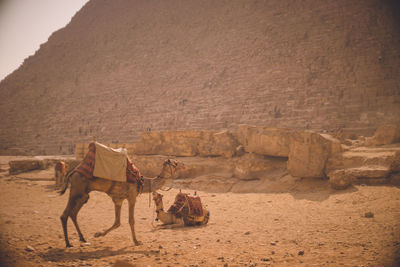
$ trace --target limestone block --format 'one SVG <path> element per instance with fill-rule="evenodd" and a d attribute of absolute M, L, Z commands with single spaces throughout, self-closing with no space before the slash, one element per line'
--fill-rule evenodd
<path fill-rule="evenodd" d="M 388 125 L 383 125 L 379 127 L 378 128 L 375 132 L 373 137 L 366 138 L 365 143 L 366 146 L 375 146 L 392 144 L 400 141 L 400 126 L 399 126 L 392 124 L 386 124 Z"/>
<path fill-rule="evenodd" d="M 255 126 L 243 125 L 239 125 L 237 131 L 237 136 L 238 140 L 245 148 L 245 152 L 251 152 L 263 155 L 275 156 L 280 157 L 288 157 L 289 153 L 290 140 L 295 132 L 294 130 L 282 128 L 276 128 Z"/>
<path fill-rule="evenodd" d="M 185 167 L 176 174 L 174 178 L 181 179 L 187 179 L 209 174 L 219 173 L 221 177 L 223 173 L 227 177 L 232 177 L 233 169 L 234 167 L 232 161 L 228 159 L 220 157 L 216 158 L 188 157 L 180 157 L 176 158 L 183 163 Z M 140 172 L 145 176 L 150 177 L 154 177 L 160 173 L 163 161 L 170 157 L 160 155 L 142 156 L 135 155 L 130 158 L 135 166 L 139 168 Z"/>
<path fill-rule="evenodd" d="M 355 177 L 349 172 L 345 170 L 337 170 L 330 172 L 328 175 L 329 179 L 329 183 L 332 188 L 339 190 L 345 189 L 349 187 L 353 182 L 355 179 Z"/>
<path fill-rule="evenodd" d="M 9 172 L 11 174 L 15 174 L 23 172 L 25 172 L 33 170 L 42 169 L 43 165 L 41 160 L 14 160 L 9 162 L 9 167 L 10 165 Z"/>
<path fill-rule="evenodd" d="M 380 166 L 361 166 L 363 167 L 345 169 L 347 170 L 345 171 L 358 179 L 384 179 L 388 177 L 390 173 L 390 169 L 386 167 Z"/>
<path fill-rule="evenodd" d="M 328 173 L 329 181 L 332 188 L 337 189 L 344 189 L 353 184 L 365 184 L 374 185 L 387 183 L 389 181 L 388 177 L 390 173 L 390 169 L 380 166 L 364 166 L 356 168 L 349 168 L 340 170 L 336 170 Z"/>
<path fill-rule="evenodd" d="M 298 131 L 294 134 L 290 144 L 290 148 L 289 159 L 287 164 L 287 168 L 290 174 L 295 177 L 305 177 L 313 178 L 324 177 L 325 175 L 324 171 L 327 159 L 331 155 L 331 151 L 334 146 L 336 150 L 336 145 L 332 145 L 332 140 L 328 139 L 317 133 L 309 131 Z"/>
<path fill-rule="evenodd" d="M 286 158 L 274 157 L 268 157 L 260 155 L 253 153 L 247 153 L 241 157 L 235 158 L 234 163 L 235 167 L 233 173 L 234 177 L 243 180 L 252 180 L 261 178 L 267 175 L 271 172 L 277 170 L 282 170 L 286 171 Z"/>
<path fill-rule="evenodd" d="M 339 154 L 342 153 L 343 150 L 342 147 L 340 140 L 339 140 L 331 135 L 327 134 L 320 134 L 321 136 L 330 142 L 330 154 L 333 155 Z"/>
<path fill-rule="evenodd" d="M 231 157 L 235 155 L 238 144 L 232 134 L 227 131 L 220 132 L 206 131 L 164 131 L 162 132 L 157 132 L 143 133 L 140 141 L 131 146 L 132 151 L 130 152 L 139 155 L 170 155 L 186 157 L 190 157 L 198 155 L 203 156 L 218 156 Z"/>
<path fill-rule="evenodd" d="M 156 155 L 152 156 L 142 156 L 132 155 L 134 156 L 130 156 L 130 159 L 135 166 L 140 170 L 141 174 L 145 176 L 146 177 L 155 177 L 160 174 L 162 167 L 163 162 L 169 157 L 165 156 Z"/>
<path fill-rule="evenodd" d="M 224 193 L 229 192 L 234 184 L 237 183 L 237 179 L 224 177 L 218 174 L 207 174 L 209 175 L 204 175 L 196 177 L 197 178 L 183 179 L 174 180 L 169 184 L 175 188 L 180 188 L 185 189 L 205 191 L 209 192 Z"/>
<path fill-rule="evenodd" d="M 164 155 L 187 156 L 196 156 L 196 149 L 195 145 L 199 139 L 201 139 L 202 131 L 177 131 L 175 132 L 147 132 L 143 133 L 141 137 L 141 141 L 135 144 L 133 149 L 133 153 L 139 155 Z"/>
<path fill-rule="evenodd" d="M 207 136 L 207 139 L 203 138 L 199 143 L 198 148 L 200 156 L 222 156 L 227 158 L 232 157 L 236 154 L 236 151 L 238 144 L 237 140 L 234 137 L 229 131 L 220 131 L 222 132 L 217 132 Z"/>
<path fill-rule="evenodd" d="M 210 174 L 214 174 L 218 173 L 220 176 L 231 177 L 233 172 L 234 166 L 231 160 L 226 158 L 219 157 L 211 158 L 206 158 L 194 157 L 192 158 L 181 158 L 185 165 L 185 169 L 180 172 L 179 178 L 191 178 Z"/>

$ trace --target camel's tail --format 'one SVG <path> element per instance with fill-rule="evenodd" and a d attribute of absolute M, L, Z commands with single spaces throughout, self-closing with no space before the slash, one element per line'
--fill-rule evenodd
<path fill-rule="evenodd" d="M 68 187 L 69 181 L 69 177 L 72 175 L 73 171 L 69 172 L 66 176 L 65 181 L 63 187 L 58 193 L 61 195 L 63 195 L 67 189 Z"/>

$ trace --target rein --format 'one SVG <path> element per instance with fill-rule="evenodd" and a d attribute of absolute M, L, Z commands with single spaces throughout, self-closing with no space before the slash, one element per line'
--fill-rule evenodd
<path fill-rule="evenodd" d="M 159 174 L 157 177 L 151 178 L 147 177 L 143 177 L 143 180 L 149 180 L 149 209 L 151 206 L 151 194 L 150 194 L 152 191 L 152 181 L 158 179 L 162 178 L 161 177 Z M 176 172 L 176 168 L 174 168 L 171 166 L 171 162 L 168 163 L 169 168 L 169 172 L 171 176 L 172 177 Z M 167 191 L 171 189 L 171 188 L 167 190 Z"/>

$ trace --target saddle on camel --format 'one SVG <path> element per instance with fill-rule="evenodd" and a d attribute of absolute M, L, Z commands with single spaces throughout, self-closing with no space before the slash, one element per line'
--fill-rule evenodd
<path fill-rule="evenodd" d="M 194 225 L 199 224 L 204 221 L 204 217 L 205 215 L 203 211 L 203 206 L 199 196 L 192 196 L 188 194 L 184 193 L 178 193 L 175 198 L 174 204 L 172 204 L 168 211 L 173 214 L 177 217 L 183 217 L 183 221 L 185 222 L 185 225 Z"/>
<path fill-rule="evenodd" d="M 140 173 L 139 169 L 132 163 L 127 155 L 127 150 L 123 148 L 115 149 L 106 146 L 96 142 L 89 143 L 89 150 L 82 162 L 75 168 L 73 172 L 77 172 L 89 179 L 96 177 L 103 178 L 109 180 L 120 182 L 137 183 L 139 189 L 143 184 L 143 177 Z"/>

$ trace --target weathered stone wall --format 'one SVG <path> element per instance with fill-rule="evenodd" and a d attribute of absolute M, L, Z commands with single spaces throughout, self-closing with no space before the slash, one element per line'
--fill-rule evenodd
<path fill-rule="evenodd" d="M 234 178 L 244 180 L 260 179 L 271 174 L 274 170 L 287 171 L 291 176 L 302 177 L 321 178 L 326 176 L 325 167 L 328 158 L 342 152 L 339 140 L 310 131 L 298 131 L 282 128 L 274 128 L 240 125 L 235 132 L 225 131 L 221 132 L 205 131 L 169 131 L 146 133 L 142 134 L 141 140 L 133 144 L 106 144 L 111 147 L 116 148 L 122 147 L 127 148 L 128 154 L 145 174 L 152 176 L 158 171 L 154 166 L 161 166 L 162 160 L 168 157 L 178 157 L 189 165 L 179 176 L 186 178 L 192 178 L 208 174 L 217 174 L 226 178 Z M 88 144 L 76 144 L 76 159 L 82 159 L 88 150 Z"/>
<path fill-rule="evenodd" d="M 261 1 L 257 0 L 241 1 L 196 1 L 140 1 L 122 0 L 106 2 L 98 0 L 91 0 L 73 18 L 67 27 L 54 33 L 35 55 L 27 58 L 20 68 L 0 83 L 0 153 L 55 154 L 72 154 L 76 142 L 89 142 L 94 135 L 104 142 L 135 143 L 143 131 L 186 130 L 209 130 L 230 129 L 241 123 L 294 129 L 335 130 L 339 128 L 372 133 L 381 123 L 398 123 L 400 119 L 400 62 L 399 58 L 400 36 L 398 15 L 399 11 L 397 1 L 346 1 Z"/>

